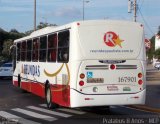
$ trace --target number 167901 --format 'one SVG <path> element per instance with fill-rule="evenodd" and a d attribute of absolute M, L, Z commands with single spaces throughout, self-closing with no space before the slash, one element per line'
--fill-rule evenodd
<path fill-rule="evenodd" d="M 136 77 L 119 77 L 118 80 L 118 82 L 137 82 L 137 81 Z"/>

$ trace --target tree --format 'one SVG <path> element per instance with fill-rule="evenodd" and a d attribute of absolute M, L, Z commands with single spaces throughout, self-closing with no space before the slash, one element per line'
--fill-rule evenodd
<path fill-rule="evenodd" d="M 0 55 L 2 55 L 3 44 L 4 40 L 6 40 L 8 36 L 8 32 L 7 32 L 0 28 Z"/>
<path fill-rule="evenodd" d="M 38 30 L 49 26 L 58 26 L 56 24 L 52 24 L 41 22 L 37 25 L 36 29 Z M 30 31 L 26 31 L 25 34 L 27 36 L 31 34 L 31 33 L 35 31 L 33 30 L 28 30 Z"/>
<path fill-rule="evenodd" d="M 48 26 L 58 26 L 56 24 L 52 24 L 41 22 L 40 23 L 37 27 L 37 30 L 40 29 L 44 28 Z"/>
<path fill-rule="evenodd" d="M 13 44 L 13 40 L 9 39 L 4 41 L 2 53 L 5 58 L 7 59 L 11 59 L 10 52 L 10 48 Z"/>
<path fill-rule="evenodd" d="M 19 33 L 16 29 L 11 29 L 11 31 L 9 32 L 7 32 L 0 28 L 0 62 L 2 60 L 6 60 L 10 59 L 10 57 L 9 53 L 10 47 L 13 43 L 14 40 L 22 37 L 25 36 L 23 33 Z"/>
<path fill-rule="evenodd" d="M 30 30 L 25 32 L 25 36 L 27 36 L 31 34 L 33 31 L 34 33 L 34 30 Z"/>
<path fill-rule="evenodd" d="M 154 36 L 150 39 L 151 43 L 151 47 L 148 51 L 147 49 L 147 55 L 149 60 L 151 60 L 155 57 L 158 59 L 160 59 L 160 51 L 158 48 L 155 52 L 155 36 Z M 160 35 L 160 27 L 159 25 L 157 35 Z"/>
<path fill-rule="evenodd" d="M 156 34 L 160 35 L 160 25 L 158 28 L 158 33 Z"/>
<path fill-rule="evenodd" d="M 159 60 L 160 60 L 160 48 L 158 48 L 154 53 L 154 57 Z"/>
<path fill-rule="evenodd" d="M 155 50 L 155 36 L 154 36 L 150 39 L 151 43 L 151 47 L 148 51 L 147 49 L 147 53 L 146 53 L 149 61 L 151 61 L 153 59 Z"/>
<path fill-rule="evenodd" d="M 10 32 L 15 33 L 20 33 L 15 29 L 11 29 Z"/>

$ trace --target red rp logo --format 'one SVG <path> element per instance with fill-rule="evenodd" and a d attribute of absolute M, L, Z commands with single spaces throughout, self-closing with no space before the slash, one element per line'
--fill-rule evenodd
<path fill-rule="evenodd" d="M 104 37 L 104 41 L 107 46 L 114 47 L 118 45 L 119 46 L 122 48 L 121 43 L 125 40 L 121 40 L 117 34 L 113 32 L 110 31 L 110 32 L 105 33 Z"/>

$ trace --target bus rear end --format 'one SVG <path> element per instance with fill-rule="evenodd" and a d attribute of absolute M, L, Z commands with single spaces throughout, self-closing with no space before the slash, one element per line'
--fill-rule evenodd
<path fill-rule="evenodd" d="M 145 104 L 146 87 L 146 83 L 145 79 L 146 75 L 146 66 L 145 68 L 146 60 L 144 42 L 144 37 L 143 26 L 139 23 L 119 21 L 87 21 L 85 22 L 80 22 L 77 29 L 78 31 L 77 36 L 78 44 L 77 53 L 75 52 L 79 58 L 76 62 L 78 69 L 77 78 L 73 88 L 71 88 L 71 107 L 96 106 L 122 105 L 141 104 Z"/>

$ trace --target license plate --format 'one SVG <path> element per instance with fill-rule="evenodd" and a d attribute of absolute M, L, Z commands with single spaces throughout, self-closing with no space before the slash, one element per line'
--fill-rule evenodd
<path fill-rule="evenodd" d="M 118 89 L 119 91 L 118 86 L 113 86 L 115 85 L 111 86 L 107 86 L 107 90 L 110 91 L 118 91 Z"/>
<path fill-rule="evenodd" d="M 104 78 L 87 78 L 87 83 L 104 83 Z"/>
<path fill-rule="evenodd" d="M 137 82 L 137 78 L 135 77 L 119 77 L 118 80 L 118 82 Z"/>

